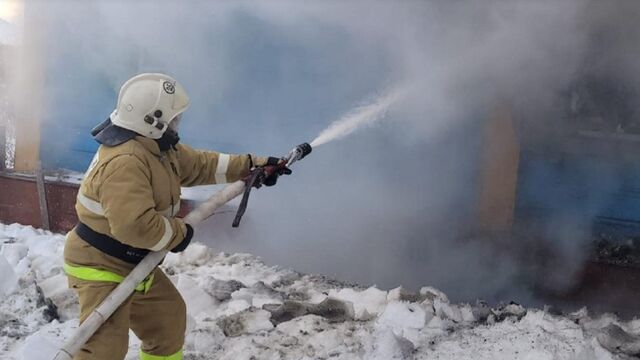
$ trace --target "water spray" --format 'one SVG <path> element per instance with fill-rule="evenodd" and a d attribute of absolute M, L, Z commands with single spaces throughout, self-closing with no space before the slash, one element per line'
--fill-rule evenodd
<path fill-rule="evenodd" d="M 396 101 L 406 93 L 407 89 L 394 89 L 376 98 L 369 104 L 357 107 L 347 113 L 332 123 L 315 138 L 310 144 L 313 148 L 344 137 L 367 125 L 371 125 L 385 118 L 388 108 Z"/>

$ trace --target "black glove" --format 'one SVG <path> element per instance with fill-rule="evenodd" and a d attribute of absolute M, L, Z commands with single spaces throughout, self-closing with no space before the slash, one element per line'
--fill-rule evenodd
<path fill-rule="evenodd" d="M 272 174 L 264 179 L 263 184 L 266 186 L 272 186 L 276 184 L 277 180 L 280 175 L 290 175 L 292 172 L 292 170 L 286 167 L 282 167 Z M 276 166 L 280 164 L 284 161 L 284 159 L 273 157 L 269 157 L 266 166 Z"/>
<path fill-rule="evenodd" d="M 182 242 L 180 242 L 177 246 L 172 249 L 171 248 L 171 252 L 176 253 L 184 251 L 190 243 L 191 240 L 194 234 L 194 230 L 192 226 L 190 224 L 186 223 L 185 224 L 187 229 L 187 233 L 184 238 Z"/>

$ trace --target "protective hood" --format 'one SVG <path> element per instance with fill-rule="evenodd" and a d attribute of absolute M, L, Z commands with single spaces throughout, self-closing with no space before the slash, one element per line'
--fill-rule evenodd
<path fill-rule="evenodd" d="M 92 129 L 91 134 L 97 142 L 103 145 L 113 147 L 111 146 L 116 146 L 126 142 L 127 141 L 134 138 L 137 134 L 136 132 L 117 126 L 112 123 L 110 118 L 107 119 Z"/>

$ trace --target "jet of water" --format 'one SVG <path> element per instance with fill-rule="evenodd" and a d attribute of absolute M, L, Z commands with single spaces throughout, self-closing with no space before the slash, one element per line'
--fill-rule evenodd
<path fill-rule="evenodd" d="M 383 119 L 386 115 L 389 106 L 399 98 L 400 91 L 394 90 L 383 95 L 375 99 L 372 103 L 358 107 L 350 111 L 340 118 L 332 123 L 315 138 L 310 144 L 314 148 L 334 140 L 342 138 L 352 133 L 363 126 L 372 124 Z"/>

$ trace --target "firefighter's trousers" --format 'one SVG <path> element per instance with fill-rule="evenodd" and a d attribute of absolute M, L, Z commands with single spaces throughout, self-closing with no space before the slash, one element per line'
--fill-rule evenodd
<path fill-rule="evenodd" d="M 155 269 L 150 287 L 140 286 L 113 314 L 88 341 L 79 353 L 75 356 L 73 360 L 119 360 L 124 359 L 128 350 L 130 328 L 141 341 L 140 360 L 181 360 L 186 328 L 186 307 L 183 299 L 166 275 L 159 269 Z M 68 272 L 70 285 L 78 294 L 80 306 L 80 322 L 84 321 L 90 314 L 119 283 L 115 281 L 88 281 L 72 276 Z"/>

